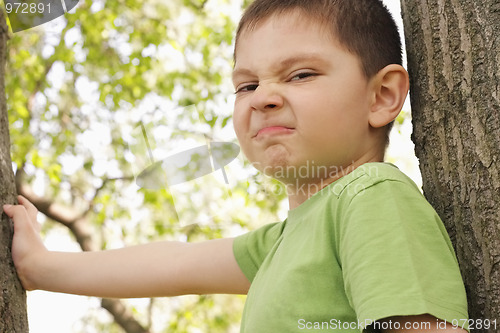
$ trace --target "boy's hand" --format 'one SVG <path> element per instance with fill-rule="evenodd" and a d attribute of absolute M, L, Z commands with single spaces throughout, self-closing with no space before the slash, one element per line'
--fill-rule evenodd
<path fill-rule="evenodd" d="M 14 234 L 12 246 L 12 255 L 19 279 L 26 290 L 32 290 L 36 288 L 30 275 L 37 263 L 43 262 L 42 255 L 48 252 L 43 243 L 39 233 L 41 228 L 37 220 L 37 215 L 38 211 L 34 205 L 22 196 L 18 196 L 19 205 L 4 205 L 3 210 L 14 222 Z"/>

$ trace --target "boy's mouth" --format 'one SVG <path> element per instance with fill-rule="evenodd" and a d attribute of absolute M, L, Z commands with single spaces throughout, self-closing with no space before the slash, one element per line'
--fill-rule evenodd
<path fill-rule="evenodd" d="M 252 138 L 256 138 L 265 136 L 270 135 L 276 135 L 289 134 L 293 133 L 294 129 L 294 128 L 287 127 L 283 126 L 267 126 L 269 127 L 264 127 L 257 132 Z"/>

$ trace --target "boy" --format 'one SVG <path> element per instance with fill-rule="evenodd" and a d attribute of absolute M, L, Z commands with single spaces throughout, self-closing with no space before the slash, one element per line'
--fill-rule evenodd
<path fill-rule="evenodd" d="M 19 198 L 20 205 L 3 207 L 14 221 L 15 231 L 12 249 L 16 269 L 25 288 L 107 297 L 141 297 L 215 293 L 248 294 L 241 332 L 299 332 L 305 330 L 356 332 L 366 329 L 388 332 L 433 332 L 464 331 L 455 324 L 467 318 L 466 296 L 453 249 L 441 221 L 413 183 L 392 165 L 382 163 L 390 125 L 400 111 L 408 90 L 408 75 L 401 65 L 401 48 L 397 29 L 390 15 L 379 0 L 256 0 L 245 13 L 237 33 L 233 80 L 236 91 L 234 126 L 242 150 L 255 167 L 286 184 L 290 205 L 289 216 L 284 222 L 271 224 L 234 239 L 222 239 L 192 244 L 164 242 L 95 253 L 60 253 L 47 251 L 37 233 L 36 208 L 24 198 Z"/>

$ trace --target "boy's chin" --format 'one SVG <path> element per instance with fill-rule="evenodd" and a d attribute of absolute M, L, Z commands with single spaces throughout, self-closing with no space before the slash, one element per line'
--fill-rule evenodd
<path fill-rule="evenodd" d="M 286 173 L 288 173 L 288 170 L 294 168 L 293 164 L 289 162 L 289 157 L 283 154 L 279 155 L 274 154 L 273 156 L 266 156 L 263 158 L 255 161 L 251 161 L 252 166 L 261 172 L 268 176 L 275 178 L 279 178 L 286 177 Z"/>
<path fill-rule="evenodd" d="M 269 163 L 263 164 L 253 163 L 253 166 L 265 175 L 275 179 L 285 184 L 294 183 L 299 183 L 303 181 L 307 182 L 307 179 L 311 176 L 309 168 L 305 165 L 297 165 L 291 164 L 287 161 L 283 161 L 279 163 Z"/>
<path fill-rule="evenodd" d="M 253 166 L 262 173 L 279 181 L 283 181 L 284 179 L 288 178 L 288 168 L 286 164 L 265 164 L 257 162 L 253 162 L 252 165 Z"/>

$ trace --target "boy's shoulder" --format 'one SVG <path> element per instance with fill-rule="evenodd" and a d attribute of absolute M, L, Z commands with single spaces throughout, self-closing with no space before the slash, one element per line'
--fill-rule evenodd
<path fill-rule="evenodd" d="M 405 182 L 409 182 L 414 184 L 412 180 L 395 165 L 391 163 L 383 162 L 373 162 L 369 163 L 366 163 L 362 165 L 355 170 L 358 174 L 366 177 L 374 182 L 384 181 L 389 180 Z"/>
<path fill-rule="evenodd" d="M 393 164 L 380 162 L 365 163 L 341 178 L 320 190 L 299 206 L 288 212 L 288 218 L 316 218 L 323 213 L 328 214 L 333 211 L 337 214 L 341 214 L 347 210 L 358 209 L 359 205 L 366 207 L 372 205 L 378 210 L 383 210 L 397 202 L 402 205 L 402 201 L 411 200 L 414 205 L 428 205 L 427 201 L 418 187 L 413 181 Z"/>
<path fill-rule="evenodd" d="M 397 184 L 399 185 L 404 184 L 410 188 L 407 189 L 420 192 L 420 190 L 416 184 L 394 164 L 381 162 L 372 162 L 363 164 L 345 176 L 330 185 L 329 192 L 338 196 L 347 195 L 355 195 L 359 194 L 367 189 L 382 183 L 385 185 Z"/>

